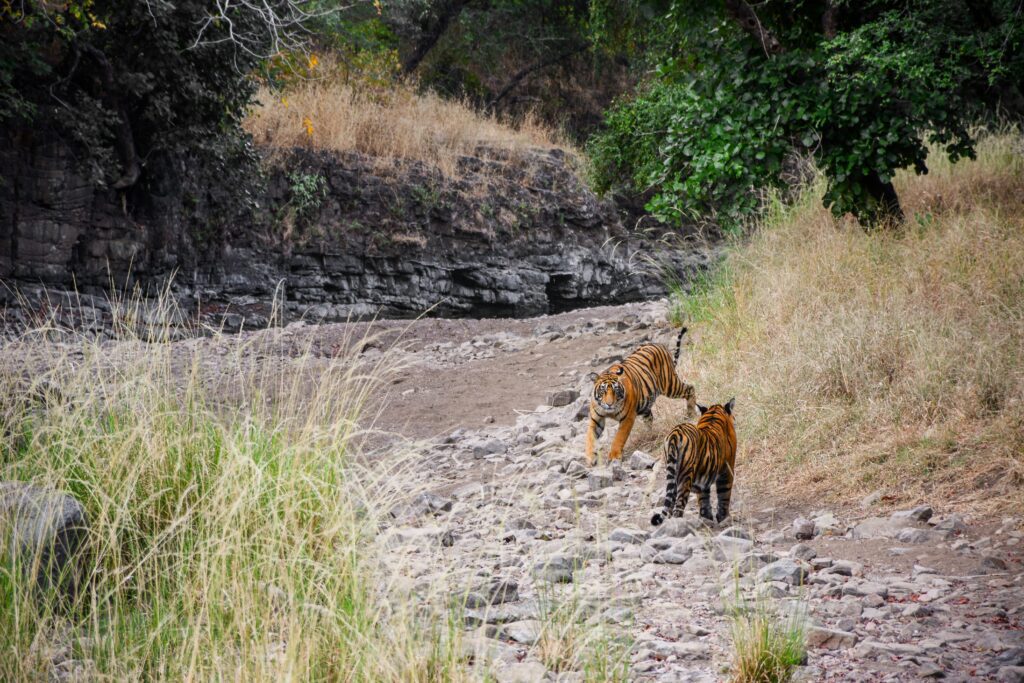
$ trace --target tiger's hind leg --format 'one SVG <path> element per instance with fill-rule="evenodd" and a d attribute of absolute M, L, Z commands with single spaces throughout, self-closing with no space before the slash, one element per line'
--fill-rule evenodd
<path fill-rule="evenodd" d="M 694 484 L 699 493 L 700 508 L 699 512 L 701 517 L 708 520 L 712 520 L 711 506 L 710 499 L 711 495 L 710 488 L 710 482 L 704 482 L 703 484 Z"/>
<path fill-rule="evenodd" d="M 671 512 L 671 516 L 680 518 L 684 516 L 684 511 L 690 495 L 691 483 L 689 480 L 685 480 L 680 483 L 674 506 Z"/>
<path fill-rule="evenodd" d="M 729 511 L 733 481 L 733 473 L 730 467 L 726 467 L 718 476 L 716 480 L 717 510 L 716 521 L 720 522 L 724 519 L 729 516 Z"/>

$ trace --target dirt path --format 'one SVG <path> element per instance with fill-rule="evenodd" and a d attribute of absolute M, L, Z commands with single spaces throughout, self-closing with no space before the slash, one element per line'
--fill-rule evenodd
<path fill-rule="evenodd" d="M 581 464 L 586 375 L 646 339 L 671 340 L 663 305 L 645 304 L 591 310 L 527 321 L 421 321 L 405 332 L 410 365 L 398 381 L 374 396 L 375 426 L 421 442 L 413 468 L 401 476 L 394 523 L 381 537 L 391 564 L 416 593 L 441 585 L 476 595 L 478 607 L 467 612 L 470 640 L 478 657 L 495 661 L 498 681 L 541 680 L 550 665 L 534 642 L 546 603 L 586 595 L 588 621 L 620 630 L 634 643 L 628 655 L 630 680 L 713 681 L 726 678 L 731 656 L 730 612 L 738 601 L 806 619 L 809 657 L 797 676 L 802 680 L 895 681 L 928 679 L 1020 681 L 1024 675 L 1024 526 L 1021 519 L 971 519 L 930 507 L 893 513 L 870 504 L 812 510 L 800 501 L 757 501 L 746 495 L 740 458 L 734 515 L 722 526 L 699 525 L 691 502 L 686 517 L 654 530 L 647 521 L 663 484 L 643 451 L 610 468 L 588 469 Z M 639 427 L 624 452 L 652 448 L 659 435 Z M 487 599 L 487 587 L 497 581 L 516 586 L 515 600 Z M 661 399 L 655 412 L 682 410 L 682 405 Z"/>

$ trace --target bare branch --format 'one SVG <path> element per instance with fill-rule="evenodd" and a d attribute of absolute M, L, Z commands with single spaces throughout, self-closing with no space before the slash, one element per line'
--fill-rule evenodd
<path fill-rule="evenodd" d="M 760 42 L 767 56 L 782 54 L 786 50 L 770 30 L 763 26 L 754 9 L 744 0 L 725 0 L 725 6 L 727 11 L 738 24 L 748 33 Z"/>
<path fill-rule="evenodd" d="M 510 79 L 502 89 L 487 105 L 487 110 L 493 110 L 497 103 L 503 99 L 523 80 L 531 74 L 553 65 L 560 63 L 581 52 L 589 48 L 589 43 L 582 43 L 572 47 L 561 53 L 542 60 L 522 69 L 511 77 Z"/>
<path fill-rule="evenodd" d="M 192 48 L 229 43 L 249 57 L 262 60 L 286 51 L 304 51 L 308 44 L 307 22 L 349 9 L 355 4 L 337 6 L 324 11 L 308 12 L 303 7 L 309 3 L 298 0 L 214 0 L 210 12 L 201 22 Z"/>

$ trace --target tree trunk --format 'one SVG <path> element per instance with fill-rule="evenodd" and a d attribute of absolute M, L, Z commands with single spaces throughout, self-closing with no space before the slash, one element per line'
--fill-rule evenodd
<path fill-rule="evenodd" d="M 585 50 L 590 46 L 586 42 L 572 47 L 561 53 L 547 58 L 524 68 L 512 76 L 502 89 L 490 100 L 485 109 L 492 112 L 497 104 L 503 99 L 523 80 L 531 74 L 564 61 Z"/>
<path fill-rule="evenodd" d="M 451 0 L 442 5 L 438 10 L 438 15 L 432 25 L 424 26 L 422 34 L 411 52 L 402 62 L 402 73 L 407 75 L 413 72 L 438 42 L 453 21 L 457 19 L 463 10 L 472 0 Z"/>
<path fill-rule="evenodd" d="M 896 191 L 891 181 L 883 182 L 881 178 L 877 172 L 873 172 L 865 178 L 864 186 L 872 202 L 871 210 L 865 213 L 864 217 L 867 224 L 873 227 L 887 224 L 894 225 L 903 223 L 905 216 L 900 205 Z"/>

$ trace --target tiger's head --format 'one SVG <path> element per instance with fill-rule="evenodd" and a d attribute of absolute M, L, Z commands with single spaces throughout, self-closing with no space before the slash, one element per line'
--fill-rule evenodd
<path fill-rule="evenodd" d="M 710 418 L 716 416 L 723 419 L 732 420 L 732 413 L 735 403 L 735 398 L 731 398 L 725 405 L 718 404 L 707 406 L 698 404 L 698 409 L 700 413 L 700 417 L 698 423 L 706 418 Z"/>
<path fill-rule="evenodd" d="M 604 372 L 599 375 L 591 372 L 590 379 L 594 382 L 592 394 L 592 399 L 601 411 L 612 413 L 618 412 L 621 408 L 626 396 L 626 389 L 623 379 L 625 368 L 621 363 L 615 363 Z"/>

